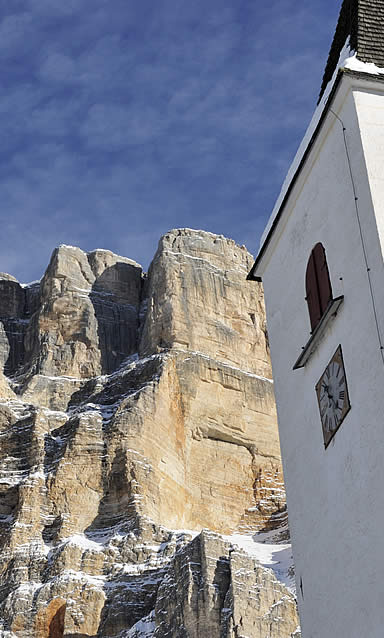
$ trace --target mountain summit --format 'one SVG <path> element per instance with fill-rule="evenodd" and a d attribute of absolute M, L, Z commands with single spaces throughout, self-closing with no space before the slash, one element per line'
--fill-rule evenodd
<path fill-rule="evenodd" d="M 229 239 L 206 232 L 184 229 L 171 231 L 162 238 L 147 276 L 137 263 L 102 249 L 86 253 L 70 245 L 56 248 L 41 283 L 24 286 L 8 275 L 0 275 L 0 349 L 4 373 L 0 379 L 0 529 L 0 634 L 5 638 L 124 637 L 231 638 L 243 634 L 287 638 L 298 635 L 283 482 L 261 285 L 245 282 L 253 257 Z"/>

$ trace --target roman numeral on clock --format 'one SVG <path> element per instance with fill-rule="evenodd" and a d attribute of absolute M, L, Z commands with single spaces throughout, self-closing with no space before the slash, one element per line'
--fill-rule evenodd
<path fill-rule="evenodd" d="M 315 387 L 323 433 L 324 443 L 326 449 L 343 422 L 346 416 L 351 408 L 347 386 L 347 380 L 343 360 L 341 346 L 339 345 L 336 351 L 323 372 Z"/>

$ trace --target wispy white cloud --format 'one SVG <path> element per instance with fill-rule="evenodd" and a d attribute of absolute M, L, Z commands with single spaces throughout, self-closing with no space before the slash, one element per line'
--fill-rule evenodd
<path fill-rule="evenodd" d="M 102 149 L 107 152 L 124 149 L 131 145 L 145 144 L 154 140 L 164 129 L 166 123 L 158 109 L 143 104 L 140 109 L 134 104 L 121 105 L 104 103 L 92 105 L 89 110 L 88 115 L 81 132 L 88 147 L 98 149 Z"/>
<path fill-rule="evenodd" d="M 40 17 L 49 18 L 60 18 L 82 14 L 87 11 L 90 7 L 88 0 L 67 0 L 63 2 L 60 0 L 27 0 L 26 5 L 32 14 Z M 96 7 L 100 3 L 96 0 L 95 0 Z"/>
<path fill-rule="evenodd" d="M 156 247 L 158 236 L 170 227 L 185 226 L 203 228 L 228 235 L 256 250 L 258 238 L 314 105 L 338 9 L 331 0 L 314 0 L 310 5 L 287 0 L 272 0 L 268 4 L 245 0 L 194 0 L 131 0 L 65 0 L 14 0 L 0 20 L 0 87 L 0 114 L 3 124 L 0 134 L 0 187 L 2 195 L 2 226 L 0 270 L 10 270 L 24 279 L 39 277 L 55 244 L 62 242 L 81 245 L 85 249 L 104 246 L 147 264 Z"/>
<path fill-rule="evenodd" d="M 40 66 L 39 72 L 41 80 L 44 82 L 52 83 L 63 86 L 76 80 L 77 76 L 76 69 L 76 65 L 73 59 L 69 56 L 59 52 L 54 52 L 47 55 Z"/>

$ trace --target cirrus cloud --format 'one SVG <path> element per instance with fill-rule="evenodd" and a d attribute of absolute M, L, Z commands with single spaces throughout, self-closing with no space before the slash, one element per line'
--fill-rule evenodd
<path fill-rule="evenodd" d="M 0 19 L 0 83 L 1 89 L 0 112 L 3 124 L 0 134 L 0 184 L 2 199 L 1 271 L 10 271 L 21 279 L 35 279 L 42 274 L 54 246 L 62 242 L 79 245 L 86 250 L 103 246 L 131 257 L 147 266 L 161 234 L 172 227 L 196 227 L 227 235 L 255 250 L 262 230 L 315 104 L 339 7 L 330 0 L 313 0 L 310 5 L 287 0 L 272 0 L 267 5 L 249 0 L 157 0 L 112 0 L 16 0 L 7 6 Z"/>

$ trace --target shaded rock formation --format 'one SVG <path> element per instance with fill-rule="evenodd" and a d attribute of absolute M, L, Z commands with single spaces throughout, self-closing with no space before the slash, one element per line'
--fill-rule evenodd
<path fill-rule="evenodd" d="M 5 374 L 0 379 L 0 635 L 29 637 L 114 636 L 236 637 L 266 635 L 267 621 L 280 630 L 269 636 L 291 637 L 297 625 L 292 595 L 248 555 L 238 553 L 218 535 L 238 532 L 247 535 L 279 529 L 286 524 L 285 500 L 261 287 L 244 281 L 253 260 L 246 250 L 228 239 L 200 231 L 182 230 L 172 231 L 162 238 L 147 278 L 137 263 L 100 249 L 87 254 L 77 248 L 62 246 L 55 250 L 41 283 L 22 286 L 9 275 L 0 275 L 0 350 Z M 182 565 L 194 563 L 193 555 L 206 556 L 208 549 L 213 562 L 201 563 L 198 581 L 207 585 L 206 594 L 196 590 L 194 568 L 183 570 Z M 265 581 L 255 605 L 248 604 L 244 589 L 254 592 Z M 241 588 L 232 577 L 236 570 L 251 573 Z M 216 536 L 206 532 L 191 540 L 203 527 L 216 531 Z M 167 587 L 178 593 L 170 602 Z M 186 618 L 183 631 L 178 629 L 180 617 Z"/>
<path fill-rule="evenodd" d="M 6 374 L 13 375 L 20 367 L 24 363 L 25 353 L 25 347 L 24 342 L 26 333 L 31 317 L 37 309 L 39 301 L 39 285 L 35 283 L 28 286 L 21 286 L 14 277 L 0 272 L 0 361 Z"/>
<path fill-rule="evenodd" d="M 170 635 L 176 638 L 209 636 L 209 638 L 238 638 L 245 636 L 256 638 L 281 638 L 281 636 L 293 636 L 297 630 L 297 615 L 295 598 L 275 577 L 272 571 L 264 568 L 255 560 L 217 535 L 204 531 L 175 555 L 169 569 L 158 590 L 154 616 L 156 638 L 165 638 Z"/>
<path fill-rule="evenodd" d="M 62 246 L 55 250 L 40 286 L 40 304 L 29 325 L 25 340 L 25 360 L 31 373 L 55 376 L 62 375 L 86 378 L 113 371 L 127 356 L 137 351 L 138 316 L 141 290 L 142 268 L 131 260 L 117 256 L 109 251 L 99 250 L 86 254 L 78 248 Z"/>

